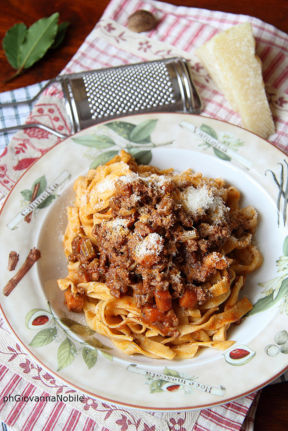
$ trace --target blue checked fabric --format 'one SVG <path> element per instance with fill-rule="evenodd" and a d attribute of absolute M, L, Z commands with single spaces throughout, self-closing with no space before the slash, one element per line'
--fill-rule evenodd
<path fill-rule="evenodd" d="M 2 107 L 2 103 L 20 101 L 32 98 L 45 85 L 46 81 L 44 81 L 39 83 L 29 86 L 6 92 L 0 93 L 0 129 L 4 129 L 11 126 L 23 124 L 29 115 L 32 108 L 32 104 L 20 105 L 16 107 Z M 14 131 L 7 133 L 0 133 L 0 155 L 3 151 L 8 144 L 11 138 L 16 131 Z"/>

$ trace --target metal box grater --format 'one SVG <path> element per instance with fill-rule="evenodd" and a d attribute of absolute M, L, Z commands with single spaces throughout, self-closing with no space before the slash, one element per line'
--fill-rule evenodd
<path fill-rule="evenodd" d="M 164 59 L 127 65 L 58 76 L 50 81 L 30 100 L 2 104 L 1 107 L 12 106 L 34 102 L 41 93 L 52 83 L 60 83 L 62 88 L 65 100 L 65 105 L 71 124 L 71 134 L 100 122 L 127 115 L 155 112 L 174 112 L 199 113 L 202 108 L 201 100 L 193 83 L 191 71 L 188 61 L 182 58 L 174 58 Z M 35 127 L 47 130 L 62 138 L 67 136 L 40 123 L 33 123 L 1 129 L 0 132 L 7 132 L 11 130 Z"/>
<path fill-rule="evenodd" d="M 179 58 L 172 58 L 168 59 L 146 62 L 87 72 L 78 77 L 64 78 L 61 83 L 66 102 L 66 108 L 69 115 L 74 132 L 78 131 L 99 122 L 126 115 L 153 112 L 172 112 L 179 111 L 191 113 L 199 113 L 201 109 L 201 102 L 193 83 L 190 68 L 186 60 Z"/>

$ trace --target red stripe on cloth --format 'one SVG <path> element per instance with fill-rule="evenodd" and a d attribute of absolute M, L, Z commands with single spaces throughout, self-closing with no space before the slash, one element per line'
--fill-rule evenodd
<path fill-rule="evenodd" d="M 45 408 L 47 404 L 45 401 L 40 401 L 36 402 L 34 407 L 26 421 L 23 426 L 23 427 L 21 431 L 29 431 L 33 430 L 33 429 L 41 414 Z M 50 395 L 48 394 L 50 393 L 44 392 L 39 396 L 44 397 L 46 397 Z"/>
<path fill-rule="evenodd" d="M 246 396 L 248 397 L 245 397 L 251 400 L 255 400 L 253 399 L 257 396 L 257 392 L 253 392 L 255 393 L 252 393 Z"/>
<path fill-rule="evenodd" d="M 202 417 L 205 418 L 218 425 L 225 429 L 238 431 L 240 426 L 241 426 L 242 421 L 240 422 L 230 419 L 221 415 L 214 410 L 214 411 L 210 409 L 206 409 L 201 411 L 200 416 L 204 416 Z"/>
<path fill-rule="evenodd" d="M 84 427 L 82 431 L 93 431 L 95 428 L 96 422 L 89 418 L 88 417 L 85 423 Z"/>
<path fill-rule="evenodd" d="M 193 427 L 192 431 L 211 431 L 211 428 L 209 429 L 197 423 L 193 426 Z"/>
<path fill-rule="evenodd" d="M 263 77 L 264 81 L 267 81 L 269 77 L 270 77 L 281 62 L 285 59 L 285 55 L 281 52 L 279 52 L 274 58 L 267 68 L 263 72 Z"/>
<path fill-rule="evenodd" d="M 191 38 L 190 38 L 188 42 L 184 47 L 184 48 L 182 49 L 187 50 L 191 49 L 194 43 L 201 34 L 206 27 L 205 24 L 201 24 L 203 25 L 200 25 L 195 34 L 193 34 Z M 213 37 L 213 34 L 216 34 L 217 32 L 217 30 L 215 30 L 212 32 L 212 37 L 210 34 L 209 38 Z"/>
<path fill-rule="evenodd" d="M 241 404 L 234 402 L 233 403 L 229 403 L 222 406 L 225 410 L 230 411 L 232 411 L 240 415 L 245 416 L 246 416 L 247 412 L 249 409 L 249 407 L 241 405 Z"/>
<path fill-rule="evenodd" d="M 263 64 L 271 51 L 272 48 L 269 46 L 265 46 L 263 50 L 259 52 L 257 52 L 257 54 L 261 60 Z"/>
<path fill-rule="evenodd" d="M 81 70 L 92 70 L 93 68 L 91 66 L 87 67 L 88 66 L 77 59 L 74 59 L 73 61 L 73 65 L 72 63 L 69 69 L 71 70 L 72 74 L 73 73 L 75 65 L 80 66 L 81 68 Z M 110 67 L 110 63 L 106 63 L 102 62 L 99 58 L 97 60 L 98 64 L 99 64 L 104 67 Z"/>
<path fill-rule="evenodd" d="M 180 29 L 182 30 L 180 30 L 175 38 L 174 40 L 173 38 L 173 45 L 175 45 L 176 46 L 179 41 L 183 37 L 183 33 L 184 34 L 188 31 L 191 26 L 191 23 L 189 22 L 187 22 L 185 26 Z"/>
<path fill-rule="evenodd" d="M 5 404 L 3 400 L 3 397 L 11 395 L 12 391 L 13 392 L 20 382 L 21 381 L 21 377 L 17 375 L 14 375 L 6 386 L 2 391 L 0 394 L 0 411 L 2 410 Z"/>
<path fill-rule="evenodd" d="M 52 431 L 54 430 L 57 423 L 66 406 L 65 405 L 63 402 L 58 402 L 60 403 L 57 403 L 52 411 L 52 412 L 41 431 Z"/>
<path fill-rule="evenodd" d="M 23 410 L 26 405 L 27 407 L 27 401 L 21 400 L 23 401 L 16 402 L 13 408 L 8 415 L 5 420 L 5 423 L 10 426 L 16 425 L 15 424 Z M 34 385 L 29 383 L 21 393 L 21 397 L 28 397 L 32 395 L 35 392 L 36 388 Z"/>
<path fill-rule="evenodd" d="M 231 16 L 223 18 L 224 17 L 218 17 L 219 12 L 212 13 L 211 16 L 207 16 L 199 15 L 199 21 L 204 22 L 209 22 L 207 23 L 213 22 L 214 26 L 217 26 L 217 23 L 223 24 L 224 23 L 228 25 L 235 25 L 243 22 L 236 18 L 232 18 Z M 253 24 L 253 28 L 263 31 L 270 36 L 280 41 L 281 40 L 281 44 L 274 43 L 274 46 L 284 50 L 283 42 L 286 43 L 287 41 L 287 37 L 284 33 L 283 37 L 278 30 L 270 30 L 270 29 L 266 23 L 264 27 L 260 22 L 258 24 L 254 19 Z M 267 42 L 271 42 L 272 39 L 268 39 Z M 192 17 L 196 19 L 196 15 Z"/>
<path fill-rule="evenodd" d="M 168 27 L 163 35 L 159 37 L 158 38 L 159 41 L 165 41 L 165 39 L 167 39 L 172 32 L 174 28 L 178 25 L 178 20 L 176 20 L 174 19 Z"/>
<path fill-rule="evenodd" d="M 256 411 L 258 404 L 260 396 L 260 392 L 262 391 L 257 392 L 259 393 L 254 393 L 255 396 L 253 402 L 250 407 L 247 415 L 243 424 L 241 428 L 241 431 L 245 431 L 244 430 L 248 431 L 252 429 L 253 429 L 254 420 L 255 420 Z"/>
<path fill-rule="evenodd" d="M 2 380 L 4 378 L 8 371 L 8 368 L 7 367 L 3 365 L 4 366 L 0 366 L 0 380 Z"/>
<path fill-rule="evenodd" d="M 114 14 L 111 18 L 115 20 L 116 22 L 119 17 L 119 16 L 125 8 L 126 4 L 129 3 L 130 0 L 124 0 L 121 2 L 119 2 L 119 7 L 115 10 Z"/>
<path fill-rule="evenodd" d="M 263 43 L 270 46 L 270 47 L 277 48 L 277 50 L 280 50 L 286 52 L 284 53 L 288 53 L 288 48 L 280 44 L 278 44 L 271 39 L 267 38 L 265 40 L 264 36 L 261 41 Z M 287 41 L 286 42 L 287 44 Z"/>
<path fill-rule="evenodd" d="M 288 65 L 281 73 L 277 78 L 272 84 L 273 87 L 277 89 L 281 86 L 281 84 L 285 81 L 288 76 Z"/>
<path fill-rule="evenodd" d="M 119 55 L 119 51 L 117 51 L 116 52 L 117 48 L 115 48 L 115 52 L 112 54 L 106 51 L 107 50 L 100 49 L 99 44 L 98 46 L 96 42 L 87 42 L 87 44 L 94 52 L 95 50 L 95 58 L 91 58 L 91 55 L 90 58 L 90 59 L 98 61 L 98 57 L 99 53 L 109 57 L 111 58 L 111 57 L 118 60 L 122 63 L 128 63 L 127 58 Z M 89 57 L 86 52 L 82 54 L 82 55 L 88 58 L 89 58 Z"/>
<path fill-rule="evenodd" d="M 226 112 L 231 116 L 235 115 L 237 113 L 230 108 L 225 106 L 223 106 L 220 102 L 214 101 L 213 102 L 209 99 L 205 98 L 204 99 L 202 98 L 207 105 L 205 108 L 205 113 L 209 115 L 211 114 L 215 115 L 221 109 Z M 209 110 L 208 103 L 216 108 L 218 109 L 216 110 L 214 110 L 209 113 Z M 219 119 L 222 120 L 224 119 L 220 116 Z"/>
<path fill-rule="evenodd" d="M 71 431 L 75 430 L 81 416 L 81 414 L 78 410 L 74 409 L 73 409 L 70 416 L 67 421 L 62 430 L 63 431 Z"/>

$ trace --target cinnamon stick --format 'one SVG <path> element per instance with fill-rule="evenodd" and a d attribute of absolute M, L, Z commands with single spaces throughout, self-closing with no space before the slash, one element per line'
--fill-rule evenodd
<path fill-rule="evenodd" d="M 10 279 L 3 289 L 4 296 L 8 296 L 14 289 L 33 265 L 41 256 L 40 250 L 39 250 L 35 247 L 30 250 L 28 255 L 23 264 L 16 274 Z"/>
<path fill-rule="evenodd" d="M 8 261 L 8 269 L 9 271 L 13 271 L 15 269 L 19 259 L 19 255 L 18 253 L 14 251 L 10 251 Z"/>

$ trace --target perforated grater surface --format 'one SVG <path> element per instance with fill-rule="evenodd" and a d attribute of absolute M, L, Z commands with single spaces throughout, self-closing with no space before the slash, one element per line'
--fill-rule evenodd
<path fill-rule="evenodd" d="M 78 77 L 64 78 L 61 83 L 66 102 L 66 108 L 75 132 L 101 121 L 132 114 L 152 112 L 172 112 L 179 111 L 193 113 L 199 113 L 201 109 L 201 102 L 193 83 L 190 68 L 186 60 L 179 58 L 169 59 L 140 63 L 87 72 Z"/>
<path fill-rule="evenodd" d="M 61 84 L 65 100 L 65 106 L 71 122 L 71 134 L 100 122 L 127 115 L 154 112 L 174 112 L 199 113 L 202 107 L 200 99 L 192 80 L 192 76 L 189 64 L 185 59 L 179 58 L 166 59 L 127 65 L 65 75 L 60 75 L 50 81 L 30 100 L 2 104 L 1 106 L 13 106 L 34 102 L 43 91 L 51 84 L 57 82 Z M 6 132 L 17 129 L 36 127 L 46 130 L 62 138 L 67 136 L 40 123 L 31 123 L 2 129 L 0 132 Z"/>

